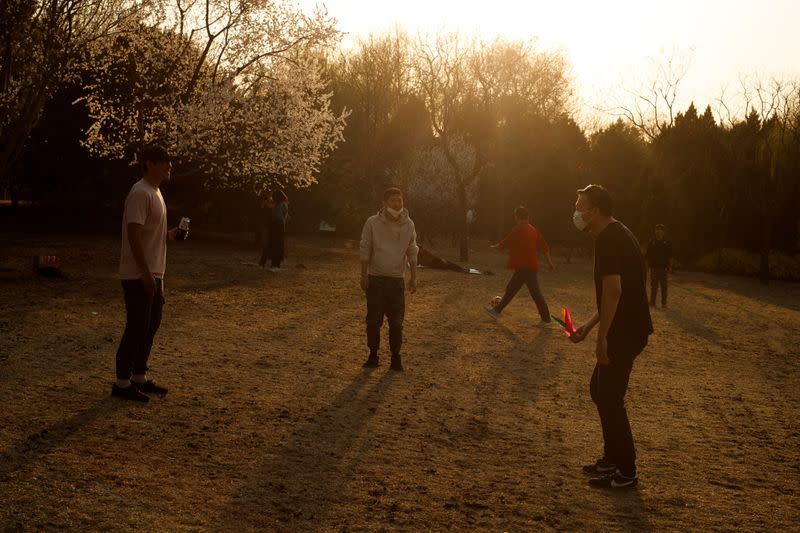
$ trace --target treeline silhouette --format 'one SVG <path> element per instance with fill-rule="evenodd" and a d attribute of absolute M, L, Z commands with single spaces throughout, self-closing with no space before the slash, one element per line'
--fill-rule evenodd
<path fill-rule="evenodd" d="M 496 239 L 510 227 L 514 206 L 527 205 L 534 222 L 552 242 L 567 248 L 587 247 L 589 242 L 570 225 L 576 189 L 590 183 L 604 184 L 616 199 L 616 214 L 646 242 L 655 223 L 666 223 L 678 260 L 686 266 L 701 261 L 724 270 L 723 249 L 737 248 L 761 254 L 760 274 L 764 282 L 770 278 L 770 249 L 796 255 L 800 238 L 800 93 L 796 88 L 773 95 L 785 105 L 751 106 L 743 116 L 719 121 L 708 106 L 700 112 L 694 104 L 675 114 L 674 119 L 651 130 L 621 118 L 591 132 L 578 124 L 567 60 L 557 53 L 538 49 L 533 42 L 481 41 L 446 34 L 419 40 L 398 33 L 367 38 L 346 49 L 320 51 L 314 59 L 331 91 L 333 112 L 347 112 L 344 139 L 322 163 L 315 186 L 289 191 L 292 208 L 291 230 L 312 232 L 322 220 L 334 225 L 341 236 L 356 237 L 364 219 L 378 208 L 382 189 L 395 184 L 407 191 L 407 203 L 422 237 L 435 243 L 453 240 L 467 246 L 466 236 Z M 47 104 L 15 170 L 13 196 L 39 205 L 35 215 L 16 214 L 13 218 L 40 220 L 44 212 L 116 231 L 122 201 L 137 171 L 126 162 L 91 158 L 80 144 L 91 121 L 80 101 L 84 84 L 77 78 L 60 89 Z M 196 220 L 196 229 L 258 230 L 260 190 L 243 184 L 209 188 L 204 181 L 176 173 L 180 177 L 165 188 L 169 205 Z M 469 227 L 464 217 L 469 208 L 478 215 Z"/>

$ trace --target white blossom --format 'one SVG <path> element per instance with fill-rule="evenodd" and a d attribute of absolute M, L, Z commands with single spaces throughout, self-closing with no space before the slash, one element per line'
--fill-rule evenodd
<path fill-rule="evenodd" d="M 335 44 L 338 34 L 322 11 L 309 18 L 276 1 L 208 2 L 210 9 L 206 18 L 205 4 L 176 2 L 175 6 L 166 4 L 148 20 L 129 26 L 124 34 L 98 42 L 91 52 L 93 80 L 87 85 L 85 101 L 93 122 L 83 143 L 95 155 L 130 159 L 142 143 L 156 140 L 168 145 L 180 159 L 177 173 L 188 172 L 214 187 L 262 190 L 277 184 L 304 187 L 314 184 L 322 161 L 342 139 L 344 115 L 335 116 L 330 107 L 330 94 L 313 60 L 317 49 Z"/>

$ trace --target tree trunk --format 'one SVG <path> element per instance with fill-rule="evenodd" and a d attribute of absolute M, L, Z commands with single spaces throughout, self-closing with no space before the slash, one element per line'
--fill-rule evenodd
<path fill-rule="evenodd" d="M 10 185 L 9 190 L 12 210 L 15 214 L 19 206 L 19 196 L 16 189 L 16 184 L 15 184 L 9 180 Z"/>
<path fill-rule="evenodd" d="M 800 250 L 800 219 L 797 220 L 796 229 L 796 248 L 799 252 Z"/>
<path fill-rule="evenodd" d="M 23 152 L 26 143 L 37 122 L 45 103 L 46 91 L 42 83 L 27 99 L 19 116 L 14 123 L 8 126 L 7 134 L 4 139 L 5 144 L 0 151 L 0 182 L 6 181 L 11 184 L 13 170 Z"/>
<path fill-rule="evenodd" d="M 469 224 L 466 220 L 466 216 L 464 216 L 463 224 L 461 233 L 460 246 L 460 262 L 469 262 Z"/>
<path fill-rule="evenodd" d="M 456 166 L 456 176 L 458 187 L 457 191 L 459 203 L 459 216 L 461 217 L 459 235 L 460 262 L 465 262 L 469 261 L 469 224 L 467 220 L 466 215 L 468 208 L 467 194 L 465 181 L 458 173 Z"/>
<path fill-rule="evenodd" d="M 716 268 L 716 272 L 719 273 L 722 271 L 722 267 L 725 243 L 726 245 L 729 222 L 727 214 L 727 210 L 723 208 L 721 213 L 720 222 L 720 228 L 717 255 Z"/>
<path fill-rule="evenodd" d="M 765 214 L 763 218 L 761 250 L 760 255 L 760 262 L 759 275 L 760 283 L 765 286 L 769 284 L 770 277 L 769 254 L 771 246 L 771 239 L 773 219 L 772 214 Z"/>
<path fill-rule="evenodd" d="M 496 242 L 500 240 L 507 230 L 505 222 L 506 208 L 506 204 L 507 206 L 505 191 L 502 191 L 499 198 L 499 205 L 497 213 L 496 223 L 494 227 L 495 229 L 495 236 L 496 238 L 492 240 Z"/>

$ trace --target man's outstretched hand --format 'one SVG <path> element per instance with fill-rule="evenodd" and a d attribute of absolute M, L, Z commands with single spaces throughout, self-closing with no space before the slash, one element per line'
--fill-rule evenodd
<path fill-rule="evenodd" d="M 575 332 L 570 335 L 569 338 L 573 343 L 579 343 L 583 341 L 586 337 L 589 331 L 586 324 L 584 324 L 576 329 Z"/>

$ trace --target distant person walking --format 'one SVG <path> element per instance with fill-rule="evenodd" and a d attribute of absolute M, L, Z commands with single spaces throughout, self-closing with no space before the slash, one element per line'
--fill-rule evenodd
<path fill-rule="evenodd" d="M 596 363 L 590 382 L 590 393 L 599 413 L 604 443 L 604 455 L 593 464 L 582 467 L 585 473 L 597 476 L 589 481 L 590 485 L 606 488 L 624 488 L 637 486 L 636 453 L 624 400 L 634 360 L 647 344 L 649 335 L 653 332 L 644 279 L 645 267 L 639 244 L 630 230 L 613 217 L 613 201 L 607 190 L 598 185 L 590 185 L 577 191 L 573 222 L 579 230 L 591 233 L 595 238 L 594 276 L 597 311 L 593 317 L 569 337 L 574 343 L 582 342 L 593 328 L 599 324 L 595 351 Z"/>
<path fill-rule="evenodd" d="M 415 226 L 403 204 L 403 195 L 399 188 L 389 188 L 384 192 L 382 209 L 377 214 L 368 218 L 363 228 L 360 244 L 361 289 L 365 291 L 367 299 L 366 332 L 369 355 L 363 367 L 377 367 L 379 363 L 380 330 L 385 314 L 389 327 L 389 342 L 392 370 L 403 371 L 401 352 L 405 306 L 405 287 L 404 274 L 407 262 L 411 271 L 407 289 L 413 293 L 416 289 L 416 277 L 418 250 Z"/>
<path fill-rule="evenodd" d="M 123 399 L 144 402 L 149 400 L 147 393 L 165 395 L 168 389 L 155 384 L 147 375 L 149 359 L 155 335 L 161 323 L 164 302 L 163 281 L 166 264 L 166 240 L 175 240 L 176 228 L 167 231 L 167 211 L 159 186 L 169 180 L 172 167 L 171 156 L 161 145 L 150 144 L 143 149 L 140 158 L 143 170 L 143 177 L 133 185 L 126 197 L 122 222 L 122 241 L 119 273 L 124 294 L 126 314 L 126 325 L 116 356 L 116 381 L 112 387 L 112 395 Z"/>
<path fill-rule="evenodd" d="M 668 281 L 668 273 L 672 273 L 672 245 L 670 241 L 665 238 L 666 230 L 664 224 L 656 224 L 655 229 L 655 237 L 648 242 L 646 253 L 646 259 L 647 265 L 650 271 L 650 306 L 655 308 L 657 295 L 659 284 L 661 288 L 661 303 L 662 307 L 667 307 Z"/>
<path fill-rule="evenodd" d="M 486 307 L 485 310 L 492 318 L 497 319 L 505 308 L 515 296 L 522 286 L 526 285 L 537 307 L 540 317 L 537 327 L 546 327 L 551 323 L 550 312 L 538 282 L 538 252 L 541 251 L 547 263 L 548 270 L 552 271 L 554 267 L 550 256 L 548 244 L 541 233 L 530 223 L 528 210 L 521 206 L 516 208 L 514 214 L 516 225 L 509 234 L 497 244 L 489 246 L 493 250 L 508 249 L 509 253 L 507 268 L 514 272 L 506 287 L 503 297 L 495 307 Z"/>
<path fill-rule="evenodd" d="M 269 253 L 271 264 L 269 272 L 279 272 L 285 256 L 285 228 L 289 210 L 289 205 L 288 198 L 284 191 L 279 189 L 274 191 L 272 197 L 274 205 L 272 209 L 272 213 L 269 234 Z"/>
<path fill-rule="evenodd" d="M 261 208 L 262 220 L 261 231 L 262 251 L 258 266 L 265 267 L 268 258 L 270 253 L 270 235 L 272 224 L 274 201 L 271 193 L 268 193 L 266 197 L 262 200 L 260 207 Z"/>

